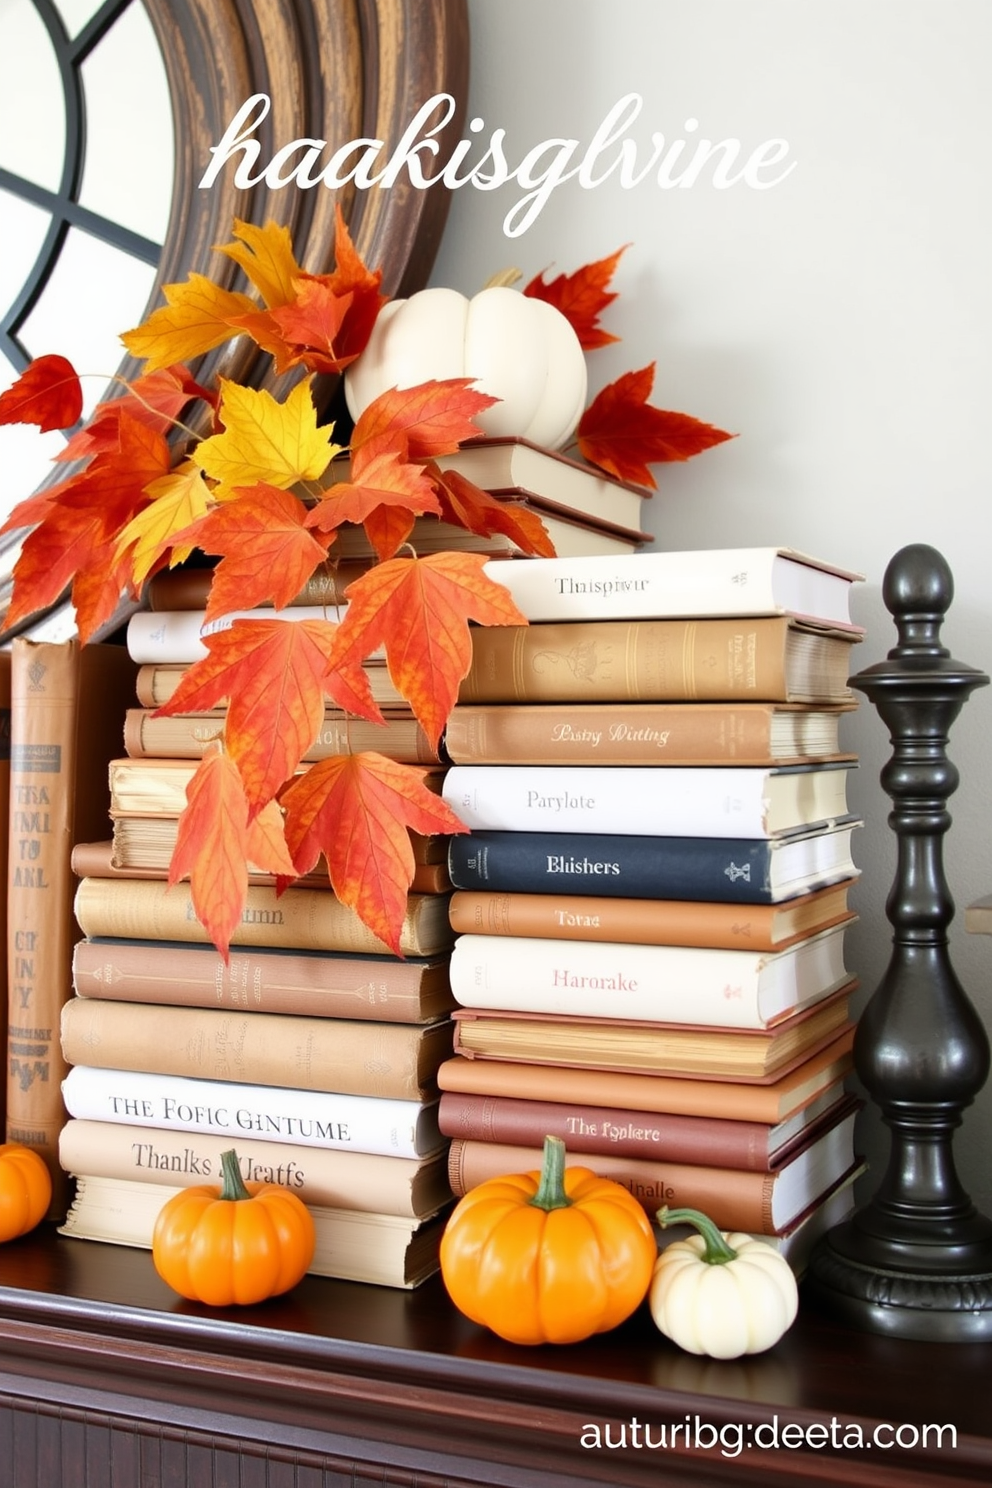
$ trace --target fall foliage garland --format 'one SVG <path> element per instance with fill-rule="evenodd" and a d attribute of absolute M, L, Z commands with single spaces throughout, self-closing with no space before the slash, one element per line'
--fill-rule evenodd
<path fill-rule="evenodd" d="M 416 769 L 371 752 L 334 756 L 299 770 L 328 705 L 381 724 L 362 664 L 381 648 L 393 682 L 436 747 L 471 661 L 470 625 L 526 624 L 504 587 L 486 577 L 483 554 L 446 552 L 398 557 L 418 515 L 432 515 L 481 535 L 506 534 L 528 555 L 551 556 L 555 552 L 542 523 L 524 507 L 497 500 L 455 472 L 442 473 L 435 462 L 481 432 L 472 420 L 495 401 L 463 377 L 385 393 L 361 413 L 351 434 L 349 481 L 325 485 L 331 460 L 342 451 L 314 405 L 313 377 L 340 373 L 361 354 L 384 302 L 380 275 L 361 262 L 338 210 L 333 273 L 312 276 L 296 263 L 286 228 L 235 222 L 234 241 L 218 249 L 241 267 L 260 299 L 221 289 L 200 274 L 164 289 L 166 303 L 121 340 L 146 366 L 121 396 L 101 403 L 58 458 L 79 468 L 16 506 L 0 533 L 29 527 L 15 571 L 7 628 L 56 601 L 69 585 L 80 637 L 85 642 L 157 571 L 185 561 L 196 550 L 218 557 L 207 606 L 208 619 L 235 609 L 286 606 L 329 561 L 340 525 L 361 524 L 380 561 L 349 586 L 343 620 L 244 619 L 205 639 L 208 656 L 191 666 L 162 713 L 200 712 L 227 703 L 223 739 L 209 746 L 192 779 L 169 875 L 172 884 L 189 875 L 196 914 L 224 956 L 246 903 L 249 863 L 288 884 L 325 858 L 334 892 L 396 954 L 415 864 L 409 834 L 452 834 L 467 830 Z M 731 436 L 700 421 L 650 406 L 651 365 L 604 388 L 581 417 L 577 441 L 582 456 L 613 474 L 653 487 L 650 462 L 684 459 Z M 65 357 L 38 357 L 0 398 L 0 423 L 34 423 L 44 430 L 72 428 L 84 406 L 79 377 Z M 616 339 L 599 326 L 619 253 L 547 284 L 539 275 L 523 290 L 560 308 L 587 350 Z M 215 391 L 197 383 L 187 363 L 240 334 L 249 335 L 294 382 L 283 399 L 224 379 Z M 211 411 L 212 431 L 200 439 L 179 420 L 197 401 Z"/>

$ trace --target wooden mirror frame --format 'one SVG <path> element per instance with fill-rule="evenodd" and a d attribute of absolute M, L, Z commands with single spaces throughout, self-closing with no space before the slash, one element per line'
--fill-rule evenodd
<path fill-rule="evenodd" d="M 255 93 L 269 94 L 272 109 L 253 136 L 261 142 L 260 164 L 279 147 L 299 138 L 325 139 L 333 149 L 361 136 L 396 143 L 421 106 L 437 93 L 449 93 L 457 104 L 446 127 L 436 135 L 443 161 L 462 132 L 469 58 L 467 0 L 143 0 L 161 49 L 174 112 L 175 172 L 169 226 L 148 308 L 160 302 L 162 286 L 198 272 L 233 288 L 240 270 L 212 247 L 230 240 L 234 218 L 260 225 L 272 217 L 289 228 L 297 260 L 313 273 L 333 266 L 334 205 L 340 198 L 356 246 L 366 263 L 383 271 L 383 291 L 391 297 L 407 296 L 426 283 L 438 249 L 450 202 L 447 187 L 418 190 L 405 179 L 388 188 L 357 189 L 235 187 L 233 166 L 224 169 L 209 190 L 198 187 L 211 155 L 242 104 Z M 269 358 L 243 337 L 196 363 L 200 379 L 222 375 L 253 386 L 264 386 L 271 377 Z M 140 365 L 126 358 L 119 370 L 124 378 L 135 376 Z M 17 544 L 23 534 L 11 533 L 0 544 L 0 552 Z M 337 385 L 330 379 L 321 386 L 326 404 Z M 0 613 L 9 602 L 9 585 L 0 586 Z"/>

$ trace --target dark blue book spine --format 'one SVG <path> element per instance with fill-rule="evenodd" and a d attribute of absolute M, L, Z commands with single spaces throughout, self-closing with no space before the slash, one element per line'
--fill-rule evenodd
<path fill-rule="evenodd" d="M 772 843 L 758 839 L 729 839 L 496 831 L 478 831 L 450 838 L 449 871 L 454 888 L 526 893 L 562 893 L 758 904 L 772 901 L 769 879 Z"/>

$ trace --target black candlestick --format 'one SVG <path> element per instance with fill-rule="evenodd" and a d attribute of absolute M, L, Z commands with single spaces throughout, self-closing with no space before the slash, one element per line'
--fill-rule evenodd
<path fill-rule="evenodd" d="M 955 910 L 943 872 L 942 841 L 951 821 L 945 802 L 958 785 L 958 773 L 945 754 L 949 728 L 973 689 L 989 682 L 988 675 L 954 661 L 940 642 L 940 627 L 953 595 L 953 578 L 942 554 L 922 544 L 897 552 L 886 570 L 882 594 L 897 626 L 898 642 L 885 660 L 850 679 L 870 699 L 889 729 L 894 752 L 879 779 L 895 805 L 888 820 L 898 839 L 898 863 L 886 910 L 894 929 L 892 956 L 886 973 L 862 1015 L 855 1040 L 855 1069 L 892 1133 L 888 1167 L 870 1203 L 823 1239 L 811 1258 L 808 1289 L 814 1299 L 854 1325 L 898 1337 L 947 1341 L 992 1339 L 992 1222 L 978 1213 L 956 1175 L 951 1142 L 963 1111 L 984 1084 L 990 1064 L 989 1037 L 951 967 L 946 930 Z"/>

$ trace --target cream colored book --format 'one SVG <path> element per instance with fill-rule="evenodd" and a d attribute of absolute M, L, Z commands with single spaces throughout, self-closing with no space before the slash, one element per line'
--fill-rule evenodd
<path fill-rule="evenodd" d="M 402 1288 L 413 1288 L 437 1270 L 439 1245 L 445 1222 L 444 1213 L 422 1220 L 309 1205 L 315 1223 L 316 1249 L 308 1274 Z M 151 1250 L 155 1221 L 165 1202 L 184 1190 L 180 1187 L 76 1174 L 76 1195 L 59 1233 L 66 1236 Z"/>

